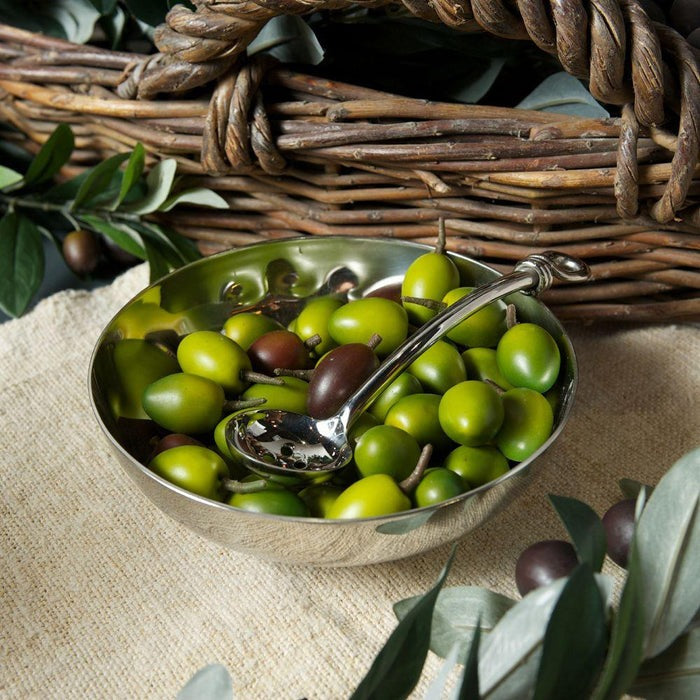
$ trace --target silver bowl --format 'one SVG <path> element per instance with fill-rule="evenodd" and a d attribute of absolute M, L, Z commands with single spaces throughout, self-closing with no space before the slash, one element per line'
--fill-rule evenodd
<path fill-rule="evenodd" d="M 89 381 L 92 405 L 98 422 L 125 472 L 156 506 L 177 521 L 218 544 L 268 560 L 318 566 L 353 566 L 402 559 L 459 539 L 512 501 L 535 474 L 537 458 L 559 437 L 569 414 L 577 383 L 577 365 L 571 342 L 555 316 L 536 298 L 519 293 L 505 299 L 516 306 L 519 320 L 535 322 L 547 329 L 558 342 L 563 362 L 557 388 L 559 392 L 552 435 L 536 452 L 500 478 L 440 504 L 386 516 L 354 520 L 327 520 L 251 513 L 195 495 L 164 480 L 141 463 L 152 424 L 148 421 L 115 415 L 115 376 L 113 356 L 114 346 L 125 337 L 145 338 L 167 343 L 169 338 L 196 330 L 220 328 L 231 314 L 254 305 L 284 321 L 294 316 L 303 300 L 313 295 L 343 290 L 353 299 L 386 285 L 398 284 L 410 263 L 430 248 L 418 244 L 389 240 L 342 237 L 308 237 L 262 243 L 208 257 L 179 269 L 138 294 L 121 309 L 102 332 L 91 357 Z M 499 276 L 494 269 L 464 256 L 452 255 L 465 284 L 478 285 Z"/>

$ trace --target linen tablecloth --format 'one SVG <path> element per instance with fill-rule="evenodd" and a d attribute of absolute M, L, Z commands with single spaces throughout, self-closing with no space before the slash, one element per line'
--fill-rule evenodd
<path fill-rule="evenodd" d="M 0 695 L 4 698 L 173 698 L 195 671 L 209 663 L 223 663 L 231 672 L 236 698 L 339 699 L 349 696 L 396 623 L 391 603 L 428 590 L 447 558 L 448 547 L 405 561 L 352 569 L 316 569 L 265 562 L 218 547 L 169 519 L 139 492 L 113 458 L 90 410 L 87 383 L 89 357 L 101 329 L 123 304 L 148 283 L 145 266 L 136 267 L 96 292 L 64 291 L 41 302 L 27 317 L 0 325 L 0 612 Z M 460 542 L 447 585 L 477 584 L 516 597 L 513 573 L 517 555 L 538 539 L 566 537 L 547 499 L 548 492 L 578 497 L 601 513 L 621 497 L 617 482 L 622 476 L 653 484 L 680 455 L 700 444 L 700 329 L 695 325 L 622 326 L 568 327 L 579 358 L 581 379 L 574 410 L 561 438 L 536 464 L 538 476 L 525 493 L 508 508 Z M 431 654 L 417 698 L 441 663 Z M 605 571 L 620 579 L 620 570 L 608 561 Z"/>

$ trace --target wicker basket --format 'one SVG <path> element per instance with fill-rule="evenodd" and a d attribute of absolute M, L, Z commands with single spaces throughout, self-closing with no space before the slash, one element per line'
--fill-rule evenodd
<path fill-rule="evenodd" d="M 593 284 L 551 289 L 545 299 L 561 319 L 659 321 L 700 319 L 700 85 L 697 52 L 670 28 L 651 22 L 635 0 L 403 0 L 403 6 L 420 18 L 443 23 L 457 31 L 485 31 L 502 37 L 528 39 L 557 58 L 566 71 L 587 81 L 592 94 L 602 102 L 621 106 L 621 118 L 597 120 L 506 108 L 434 102 L 403 97 L 295 72 L 266 59 L 245 60 L 245 48 L 271 16 L 348 8 L 346 0 L 199 0 L 196 13 L 177 5 L 155 34 L 159 54 L 144 56 L 72 44 L 0 25 L 0 118 L 18 128 L 17 140 L 34 151 L 60 121 L 72 124 L 78 144 L 67 174 L 142 142 L 152 157 L 176 157 L 180 170 L 226 197 L 230 210 L 177 209 L 177 215 L 162 215 L 173 228 L 197 241 L 204 254 L 269 238 L 328 234 L 395 237 L 433 242 L 439 218 L 445 219 L 449 249 L 465 253 L 503 269 L 530 252 L 555 247 L 586 259 L 593 270 Z M 392 0 L 355 3 L 375 7 L 392 4 Z"/>

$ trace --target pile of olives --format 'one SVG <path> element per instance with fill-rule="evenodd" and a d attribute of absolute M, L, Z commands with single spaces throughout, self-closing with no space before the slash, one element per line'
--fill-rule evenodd
<path fill-rule="evenodd" d="M 118 415 L 149 419 L 156 431 L 143 460 L 157 475 L 193 493 L 249 511 L 337 519 L 379 516 L 440 503 L 505 475 L 513 465 L 532 455 L 551 435 L 559 391 L 560 351 L 553 337 L 542 326 L 515 320 L 504 302 L 497 300 L 468 318 L 426 351 L 384 389 L 352 427 L 350 436 L 355 458 L 339 473 L 304 482 L 292 476 L 264 478 L 244 470 L 230 451 L 225 438 L 226 424 L 235 413 L 261 406 L 320 417 L 331 416 L 368 375 L 421 324 L 474 288 L 461 285 L 459 271 L 440 246 L 420 256 L 409 266 L 401 284 L 350 301 L 340 296 L 311 297 L 287 327 L 261 312 L 243 310 L 230 316 L 219 330 L 198 330 L 178 338 L 121 339 L 114 347 L 114 363 L 121 380 L 122 403 L 138 403 L 129 414 L 113 406 Z M 131 379 L 128 368 L 139 364 L 139 380 Z"/>

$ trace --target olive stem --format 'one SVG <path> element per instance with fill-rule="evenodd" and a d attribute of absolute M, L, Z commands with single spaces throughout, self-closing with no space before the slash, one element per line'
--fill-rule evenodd
<path fill-rule="evenodd" d="M 494 389 L 499 396 L 503 396 L 506 392 L 501 386 L 491 379 L 485 378 L 483 381 Z"/>
<path fill-rule="evenodd" d="M 313 350 L 317 346 L 323 342 L 322 338 L 319 334 L 315 334 L 304 340 L 304 344 L 308 350 Z"/>
<path fill-rule="evenodd" d="M 440 254 L 444 254 L 446 246 L 446 233 L 445 220 L 441 216 L 438 220 L 438 234 L 437 241 L 435 247 L 435 253 Z"/>
<path fill-rule="evenodd" d="M 259 398 L 241 399 L 225 401 L 223 405 L 223 411 L 229 412 L 256 407 L 266 403 L 267 399 L 263 397 L 257 397 Z"/>
<path fill-rule="evenodd" d="M 421 480 L 432 456 L 433 448 L 431 444 L 427 444 L 423 448 L 416 464 L 410 475 L 405 479 L 398 483 L 399 488 L 408 495 L 413 491 Z"/>
<path fill-rule="evenodd" d="M 276 368 L 273 373 L 278 377 L 292 377 L 301 379 L 305 381 L 310 381 L 315 370 L 313 369 L 296 369 Z"/>
<path fill-rule="evenodd" d="M 283 386 L 284 382 L 280 377 L 271 377 L 267 375 L 250 370 L 241 370 L 240 376 L 245 381 L 252 383 L 279 386 Z"/>
<path fill-rule="evenodd" d="M 434 311 L 439 312 L 447 308 L 447 304 L 444 302 L 421 297 L 405 296 L 401 296 L 401 302 L 406 303 L 410 303 L 419 305 Z"/>
<path fill-rule="evenodd" d="M 517 310 L 514 304 L 508 304 L 506 307 L 506 319 L 505 317 L 506 327 L 508 330 L 517 324 Z"/>
<path fill-rule="evenodd" d="M 235 493 L 245 494 L 258 492 L 264 490 L 267 486 L 267 482 L 263 479 L 259 479 L 254 481 L 246 482 L 230 479 L 222 479 L 221 484 L 225 490 Z"/>
<path fill-rule="evenodd" d="M 379 334 L 375 333 L 369 338 L 367 345 L 371 350 L 375 350 L 377 346 L 382 342 L 382 338 Z"/>

